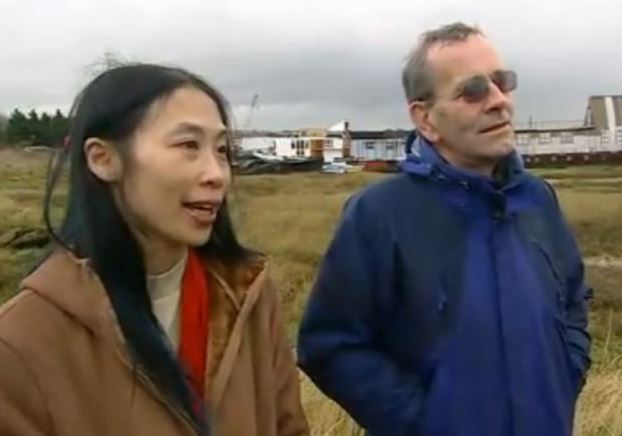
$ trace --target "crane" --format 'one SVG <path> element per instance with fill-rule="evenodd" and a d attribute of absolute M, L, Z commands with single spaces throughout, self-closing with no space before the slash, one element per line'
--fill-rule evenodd
<path fill-rule="evenodd" d="M 258 94 L 255 94 L 252 99 L 246 121 L 244 125 L 244 130 L 248 130 L 250 127 L 254 111 L 257 109 L 258 105 Z"/>
<path fill-rule="evenodd" d="M 235 141 L 234 152 L 234 161 L 236 161 L 238 156 L 242 153 L 242 144 L 245 133 L 249 130 L 251 123 L 253 114 L 258 105 L 258 95 L 254 94 L 250 104 L 248 113 L 242 129 L 237 136 Z"/>

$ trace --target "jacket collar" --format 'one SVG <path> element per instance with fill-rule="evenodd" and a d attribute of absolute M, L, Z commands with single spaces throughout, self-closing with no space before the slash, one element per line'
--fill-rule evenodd
<path fill-rule="evenodd" d="M 78 258 L 68 251 L 59 249 L 53 252 L 44 262 L 22 281 L 21 289 L 30 291 L 38 295 L 81 324 L 94 334 L 114 347 L 120 360 L 131 370 L 135 369 L 132 363 L 131 356 L 116 316 L 103 285 L 87 259 Z M 210 331 L 208 361 L 208 370 L 210 377 L 210 401 L 217 404 L 231 373 L 241 342 L 245 325 L 261 294 L 267 279 L 266 265 L 267 259 L 261 256 L 256 257 L 236 267 L 227 267 L 219 261 L 206 259 L 204 264 L 210 285 L 210 301 L 219 302 L 218 309 L 210 317 Z M 220 321 L 221 326 L 215 325 L 211 325 Z M 153 392 L 156 387 L 148 386 Z M 143 382 L 148 383 L 143 374 Z"/>
<path fill-rule="evenodd" d="M 515 151 L 501 161 L 497 170 L 497 177 L 487 177 L 480 174 L 453 166 L 442 157 L 434 145 L 413 130 L 406 139 L 406 150 L 407 156 L 400 166 L 401 171 L 421 177 L 450 182 L 464 186 L 471 186 L 486 191 L 506 190 L 521 182 L 525 172 L 524 166 L 520 155 Z"/>

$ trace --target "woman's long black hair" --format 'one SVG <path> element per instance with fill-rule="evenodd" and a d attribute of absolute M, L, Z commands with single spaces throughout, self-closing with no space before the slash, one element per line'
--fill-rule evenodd
<path fill-rule="evenodd" d="M 227 103 L 217 90 L 198 77 L 181 69 L 149 64 L 136 64 L 117 67 L 103 73 L 93 80 L 77 97 L 71 112 L 71 125 L 67 143 L 60 156 L 50 168 L 44 206 L 45 221 L 48 230 L 55 241 L 81 258 L 88 258 L 105 288 L 136 366 L 142 369 L 159 390 L 172 402 L 189 416 L 200 434 L 208 434 L 204 414 L 192 407 L 194 399 L 185 374 L 173 353 L 166 344 L 162 330 L 152 312 L 146 285 L 146 274 L 142 250 L 116 205 L 109 185 L 96 177 L 88 167 L 83 145 L 87 138 L 96 137 L 111 141 L 117 146 L 122 155 L 130 154 L 124 148 L 131 147 L 131 138 L 153 104 L 182 87 L 190 86 L 204 92 L 216 103 L 224 124 L 231 129 Z M 205 256 L 214 257 L 224 262 L 236 262 L 244 259 L 250 254 L 237 240 L 225 202 L 217 217 L 210 240 L 198 250 Z M 50 214 L 52 198 L 66 160 L 70 163 L 68 203 L 64 219 L 58 233 L 54 228 Z"/>

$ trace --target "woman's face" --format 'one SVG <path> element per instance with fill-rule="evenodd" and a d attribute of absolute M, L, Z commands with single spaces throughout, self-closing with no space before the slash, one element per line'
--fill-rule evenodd
<path fill-rule="evenodd" d="M 206 93 L 191 87 L 185 87 L 177 90 L 166 98 L 154 104 L 131 139 L 129 156 L 125 159 L 120 180 L 114 187 L 115 197 L 125 217 L 140 238 L 171 245 L 198 246 L 205 244 L 210 238 L 214 222 L 230 185 L 231 171 L 227 156 L 229 146 L 226 129 L 216 104 Z"/>

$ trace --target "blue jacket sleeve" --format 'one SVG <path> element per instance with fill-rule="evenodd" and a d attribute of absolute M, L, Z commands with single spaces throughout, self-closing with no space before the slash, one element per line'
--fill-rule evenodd
<path fill-rule="evenodd" d="M 365 209 L 358 198 L 347 205 L 342 220 L 326 253 L 301 324 L 298 346 L 299 365 L 323 392 L 339 404 L 362 426 L 372 434 L 399 436 L 417 434 L 423 403 L 423 389 L 417 376 L 399 367 L 383 349 L 381 338 L 383 334 L 383 313 L 390 304 L 395 282 L 395 267 L 393 262 L 391 237 L 387 229 L 385 214 Z"/>
<path fill-rule="evenodd" d="M 588 287 L 585 277 L 584 264 L 574 236 L 561 209 L 557 196 L 553 187 L 547 183 L 548 188 L 554 200 L 560 223 L 559 228 L 562 233 L 563 248 L 566 277 L 566 313 L 565 322 L 568 341 L 570 345 L 572 362 L 578 374 L 577 394 L 581 391 L 586 379 L 591 363 L 590 355 L 591 343 L 591 338 L 588 328 L 588 302 L 592 297 L 592 289 Z"/>
<path fill-rule="evenodd" d="M 570 231 L 566 229 L 569 248 L 567 252 L 566 265 L 567 276 L 566 319 L 567 336 L 571 349 L 571 359 L 580 376 L 578 391 L 582 390 L 591 362 L 590 358 L 591 338 L 588 329 L 588 302 L 592 295 L 592 291 L 587 285 L 585 280 L 584 265 L 573 237 Z"/>

